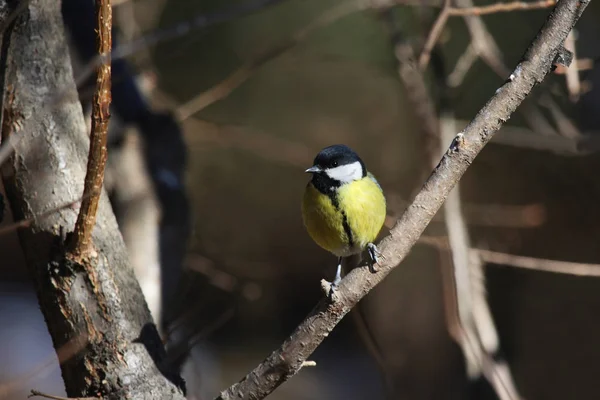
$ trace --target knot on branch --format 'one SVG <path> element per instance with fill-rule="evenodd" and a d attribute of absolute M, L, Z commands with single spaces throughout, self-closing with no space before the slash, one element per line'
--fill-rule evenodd
<path fill-rule="evenodd" d="M 573 59 L 573 53 L 561 45 L 559 48 L 557 53 L 553 61 L 552 67 L 552 71 L 554 71 L 557 67 L 559 65 L 566 67 L 569 67 Z"/>

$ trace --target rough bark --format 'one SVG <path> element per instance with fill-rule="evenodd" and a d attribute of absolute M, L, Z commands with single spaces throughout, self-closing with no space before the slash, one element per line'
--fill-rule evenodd
<path fill-rule="evenodd" d="M 72 397 L 100 396 L 106 398 L 159 399 L 184 399 L 178 385 L 183 385 L 179 377 L 161 369 L 161 361 L 164 351 L 137 281 L 129 264 L 125 248 L 107 197 L 103 191 L 99 204 L 96 225 L 92 234 L 94 252 L 86 263 L 67 262 L 64 258 L 64 232 L 73 230 L 78 210 L 67 208 L 35 221 L 30 227 L 20 232 L 20 241 L 37 291 L 39 302 L 55 347 L 78 341 L 83 343 L 83 351 L 60 365 L 68 395 Z M 31 218 L 80 198 L 82 193 L 89 142 L 74 82 L 60 15 L 60 3 L 52 0 L 32 0 L 10 30 L 3 35 L 2 60 L 5 94 L 3 104 L 2 142 L 12 135 L 18 135 L 14 154 L 2 167 L 2 176 L 13 213 L 17 219 Z"/>

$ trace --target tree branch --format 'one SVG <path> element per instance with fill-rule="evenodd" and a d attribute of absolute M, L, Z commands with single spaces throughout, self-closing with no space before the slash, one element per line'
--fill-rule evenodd
<path fill-rule="evenodd" d="M 92 250 L 92 231 L 95 225 L 97 211 L 103 185 L 104 174 L 107 158 L 107 147 L 108 125 L 110 117 L 111 89 L 111 65 L 110 54 L 112 46 L 111 32 L 112 28 L 112 8 L 110 0 L 96 0 L 97 36 L 98 54 L 103 59 L 97 70 L 96 89 L 93 99 L 92 122 L 87 170 L 82 201 L 69 249 L 70 255 L 79 261 Z"/>
<path fill-rule="evenodd" d="M 97 228 L 92 232 L 93 244 L 98 256 L 83 263 L 65 260 L 63 229 L 75 226 L 77 213 L 69 207 L 34 220 L 30 227 L 19 231 L 19 238 L 53 344 L 57 351 L 73 341 L 83 349 L 60 365 L 67 395 L 71 397 L 162 398 L 183 399 L 184 384 L 178 374 L 164 369 L 162 363 L 165 352 L 128 259 L 125 246 L 107 197 L 102 195 L 98 203 Z M 60 3 L 52 0 L 30 0 L 26 12 L 2 38 L 2 55 L 0 63 L 6 70 L 4 88 L 14 88 L 14 99 L 2 103 L 2 117 L 11 117 L 11 124 L 2 123 L 2 142 L 12 135 L 21 136 L 13 154 L 2 167 L 2 177 L 10 207 L 16 220 L 28 220 L 60 207 L 81 195 L 86 173 L 86 160 L 90 146 L 75 86 L 63 28 Z M 67 101 L 55 102 L 57 92 Z M 15 132 L 20 123 L 28 126 Z"/>
<path fill-rule="evenodd" d="M 218 399 L 228 400 L 237 399 L 263 399 L 302 368 L 303 363 L 329 334 L 337 324 L 365 295 L 388 275 L 406 256 L 460 178 L 494 134 L 511 115 L 536 84 L 541 82 L 550 70 L 557 54 L 568 34 L 589 2 L 578 0 L 561 0 L 557 5 L 526 52 L 513 74 L 479 112 L 467 127 L 455 139 L 413 202 L 380 245 L 381 261 L 378 266 L 378 273 L 372 274 L 367 267 L 355 268 L 342 281 L 332 301 L 324 297 L 286 341 L 243 379 L 221 393 Z"/>

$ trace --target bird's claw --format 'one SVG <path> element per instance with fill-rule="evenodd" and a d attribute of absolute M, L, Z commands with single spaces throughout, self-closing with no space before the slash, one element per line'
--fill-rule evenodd
<path fill-rule="evenodd" d="M 336 273 L 336 275 L 333 281 L 328 283 L 330 283 L 329 298 L 333 299 L 334 292 L 336 291 L 341 281 L 341 261 L 340 261 L 337 268 Z"/>
<path fill-rule="evenodd" d="M 376 273 L 378 271 L 376 271 L 374 266 L 378 263 L 380 254 L 378 250 L 376 245 L 370 242 L 367 246 L 367 252 L 369 256 L 370 260 L 369 264 L 369 268 L 372 273 Z"/>

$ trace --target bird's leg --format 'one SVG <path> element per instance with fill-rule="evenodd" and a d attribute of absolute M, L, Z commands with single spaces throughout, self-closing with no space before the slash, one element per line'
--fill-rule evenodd
<path fill-rule="evenodd" d="M 376 271 L 374 267 L 374 265 L 378 263 L 378 258 L 380 254 L 375 244 L 371 243 L 370 242 L 367 246 L 367 251 L 370 258 L 369 266 L 370 272 L 375 273 Z"/>
<path fill-rule="evenodd" d="M 336 275 L 334 279 L 331 283 L 329 295 L 330 298 L 332 298 L 334 292 L 337 288 L 339 284 L 341 281 L 342 258 L 343 257 L 338 257 L 338 263 L 336 271 Z"/>

